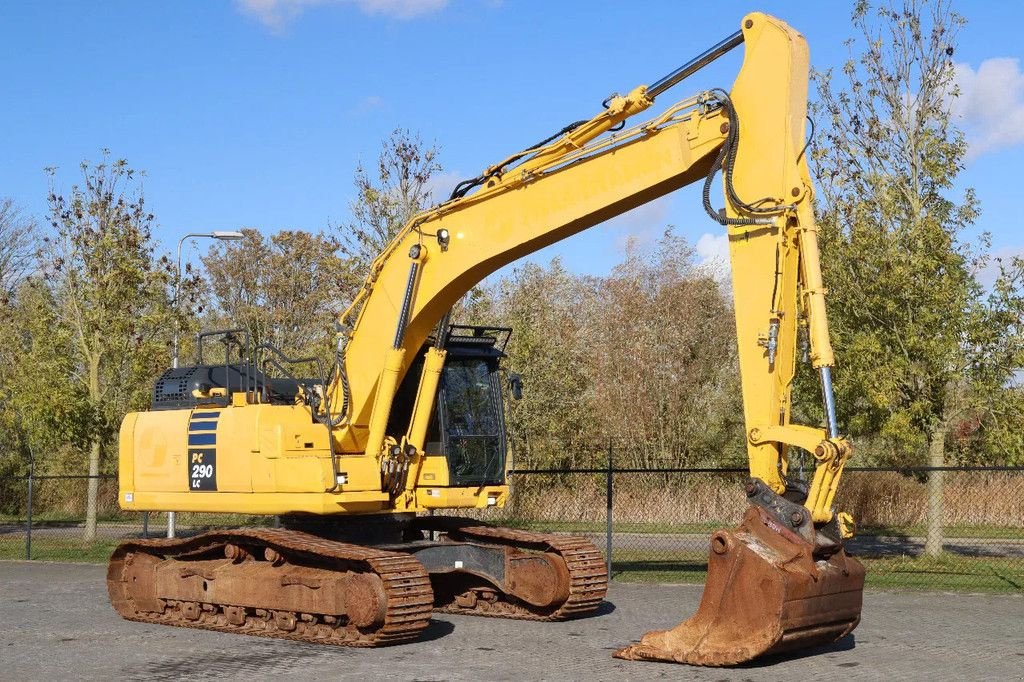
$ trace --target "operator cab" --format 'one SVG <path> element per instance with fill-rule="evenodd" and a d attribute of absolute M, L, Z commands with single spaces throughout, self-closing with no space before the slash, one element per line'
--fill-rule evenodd
<path fill-rule="evenodd" d="M 453 325 L 447 331 L 443 346 L 447 353 L 425 447 L 426 456 L 446 456 L 449 472 L 449 483 L 452 487 L 498 485 L 505 483 L 505 466 L 507 449 L 500 363 L 511 332 L 511 328 Z M 403 434 L 410 420 L 423 365 L 423 352 L 420 352 L 407 373 L 395 396 L 388 428 L 390 434 Z M 436 341 L 432 338 L 427 340 L 423 351 Z"/>

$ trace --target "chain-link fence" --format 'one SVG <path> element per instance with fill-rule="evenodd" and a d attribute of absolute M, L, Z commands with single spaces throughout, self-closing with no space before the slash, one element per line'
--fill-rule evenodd
<path fill-rule="evenodd" d="M 880 587 L 1024 592 L 1024 467 L 948 467 L 901 469 L 846 469 L 836 506 L 852 513 L 858 524 L 857 535 L 847 547 L 867 565 L 869 585 Z M 513 490 L 509 506 L 480 513 L 488 521 L 512 526 L 586 535 L 607 553 L 615 581 L 702 582 L 705 576 L 708 537 L 716 528 L 736 526 L 746 507 L 743 485 L 748 475 L 743 468 L 622 468 L 590 459 L 580 467 L 513 469 L 509 477 Z M 167 514 L 122 512 L 117 505 L 117 482 L 114 476 L 96 477 L 96 518 L 94 526 L 87 522 L 90 477 L 40 476 L 0 479 L 0 559 L 24 559 L 104 562 L 118 542 L 129 537 L 163 537 L 167 529 Z M 188 535 L 215 527 L 275 524 L 274 517 L 178 513 L 177 534 Z"/>
<path fill-rule="evenodd" d="M 159 538 L 167 535 L 168 514 L 160 512 L 130 512 L 121 510 L 118 505 L 118 481 L 115 475 L 86 476 L 49 475 L 43 476 L 0 477 L 0 559 L 41 560 L 105 563 L 114 549 L 123 539 L 145 537 Z M 175 514 L 177 535 L 185 536 L 213 528 L 262 525 L 274 525 L 275 517 L 223 514 L 179 513 Z M 95 486 L 95 522 L 90 524 L 89 507 L 90 483 Z"/>
<path fill-rule="evenodd" d="M 866 564 L 870 586 L 971 591 L 1024 591 L 1024 468 L 998 467 L 926 467 L 918 468 L 847 468 L 835 506 L 851 513 L 858 523 L 856 537 L 847 543 L 848 550 Z M 749 475 L 743 468 L 606 468 L 521 469 L 512 471 L 513 492 L 509 507 L 492 512 L 488 519 L 509 525 L 587 535 L 609 555 L 612 579 L 665 582 L 701 582 L 705 579 L 709 536 L 714 530 L 736 526 L 747 505 L 743 487 Z"/>

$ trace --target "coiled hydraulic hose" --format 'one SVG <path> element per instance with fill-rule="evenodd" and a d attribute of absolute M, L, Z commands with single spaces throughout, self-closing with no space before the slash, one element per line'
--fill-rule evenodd
<path fill-rule="evenodd" d="M 733 174 L 738 148 L 740 125 L 739 119 L 731 100 L 725 90 L 715 89 L 711 91 L 717 98 L 725 112 L 729 123 L 726 140 L 720 149 L 703 185 L 702 200 L 704 209 L 711 218 L 722 225 L 732 225 L 736 226 L 764 224 L 765 220 L 757 217 L 735 218 L 727 217 L 724 212 L 713 209 L 710 196 L 713 180 L 720 168 L 723 172 L 725 189 L 729 203 L 739 210 L 747 213 L 764 215 L 777 214 L 789 208 L 788 205 L 760 206 L 756 204 L 773 201 L 769 196 L 750 203 L 743 201 L 738 195 L 734 187 Z"/>

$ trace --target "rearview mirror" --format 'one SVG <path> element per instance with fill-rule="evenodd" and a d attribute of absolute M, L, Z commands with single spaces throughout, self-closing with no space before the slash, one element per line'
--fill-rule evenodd
<path fill-rule="evenodd" d="M 508 378 L 508 387 L 513 400 L 521 400 L 523 396 L 523 384 L 521 376 L 515 373 L 511 373 Z"/>

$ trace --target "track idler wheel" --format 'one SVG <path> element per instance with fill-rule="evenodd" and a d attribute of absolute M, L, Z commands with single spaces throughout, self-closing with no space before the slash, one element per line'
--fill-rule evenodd
<path fill-rule="evenodd" d="M 383 622 L 386 615 L 387 599 L 380 580 L 376 576 L 364 574 L 354 574 L 347 577 L 346 585 L 348 620 L 354 625 L 361 628 L 368 628 Z"/>
<path fill-rule="evenodd" d="M 673 629 L 646 633 L 640 641 L 615 653 L 618 658 L 716 666 L 737 665 L 765 655 L 830 643 L 853 631 L 860 619 L 864 574 L 863 566 L 839 548 L 830 557 L 815 559 L 811 543 L 784 527 L 759 506 L 749 508 L 740 527 L 734 530 L 719 530 L 712 536 L 706 585 L 697 613 Z"/>

